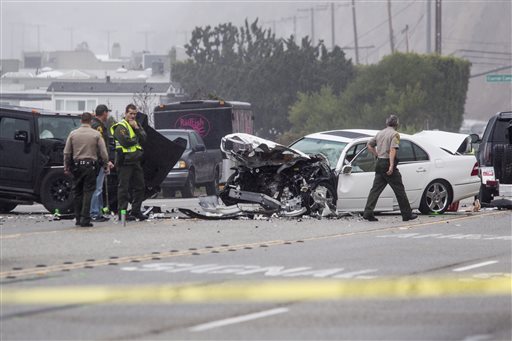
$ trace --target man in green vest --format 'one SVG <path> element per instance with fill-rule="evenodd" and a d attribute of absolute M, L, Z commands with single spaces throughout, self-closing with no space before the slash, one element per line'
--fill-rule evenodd
<path fill-rule="evenodd" d="M 149 218 L 141 212 L 141 207 L 144 196 L 145 187 L 143 170 L 141 164 L 143 156 L 143 150 L 141 144 L 146 140 L 146 134 L 144 130 L 136 121 L 137 109 L 134 104 L 130 104 L 126 107 L 125 114 L 125 118 L 111 127 L 111 132 L 114 138 L 116 146 L 116 167 L 118 175 L 118 210 L 119 214 L 128 207 L 130 192 L 132 193 L 132 201 L 131 214 L 126 217 L 126 220 L 131 221 L 136 219 L 143 220 Z"/>

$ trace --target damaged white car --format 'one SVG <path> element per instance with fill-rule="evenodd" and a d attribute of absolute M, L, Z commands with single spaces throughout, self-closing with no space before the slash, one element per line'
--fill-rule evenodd
<path fill-rule="evenodd" d="M 399 162 L 398 167 L 401 173 L 405 189 L 412 208 L 417 209 L 424 214 L 445 212 L 451 203 L 477 195 L 479 189 L 478 166 L 475 156 L 465 153 L 471 149 L 471 137 L 467 135 L 438 131 L 423 131 L 413 135 L 401 134 L 400 146 L 397 157 Z M 363 212 L 368 194 L 373 183 L 376 158 L 366 149 L 367 142 L 377 134 L 378 130 L 362 130 L 348 129 L 322 132 L 308 135 L 292 144 L 290 147 L 308 154 L 326 154 L 338 176 L 337 189 L 337 211 L 342 212 Z M 397 200 L 391 188 L 387 186 L 380 196 L 375 211 L 391 211 L 399 209 Z"/>

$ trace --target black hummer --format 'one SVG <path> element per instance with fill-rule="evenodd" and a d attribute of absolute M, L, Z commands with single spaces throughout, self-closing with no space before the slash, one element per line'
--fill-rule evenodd
<path fill-rule="evenodd" d="M 80 126 L 80 117 L 76 115 L 62 114 L 21 107 L 6 105 L 0 105 L 0 212 L 8 212 L 12 210 L 19 204 L 24 203 L 40 202 L 52 213 L 57 209 L 64 213 L 70 211 L 72 204 L 71 192 L 72 180 L 63 173 L 63 150 L 68 134 L 74 129 Z"/>
<path fill-rule="evenodd" d="M 80 126 L 80 115 L 62 114 L 36 109 L 6 105 L 0 105 L 0 212 L 10 212 L 19 204 L 30 204 L 37 202 L 43 204 L 46 209 L 53 213 L 58 209 L 62 213 L 68 213 L 73 209 L 72 178 L 63 174 L 63 150 L 69 133 Z M 185 149 L 185 141 L 174 142 L 169 140 L 157 132 L 151 127 L 147 127 L 147 139 L 144 145 L 144 158 L 143 165 L 146 189 L 144 198 L 149 198 L 160 191 L 160 185 L 174 165 L 179 159 Z M 115 172 L 108 177 L 109 204 L 111 209 L 116 210 L 116 185 Z"/>

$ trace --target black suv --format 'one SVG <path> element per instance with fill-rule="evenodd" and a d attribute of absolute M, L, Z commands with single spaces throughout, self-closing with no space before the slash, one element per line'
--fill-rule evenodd
<path fill-rule="evenodd" d="M 486 203 L 490 203 L 495 195 L 498 184 L 512 184 L 512 111 L 506 112 L 499 112 L 490 119 L 487 125 L 482 138 L 477 155 L 477 159 L 480 167 L 493 167 L 496 181 L 489 181 L 482 183 L 479 196 L 481 202 Z"/>
<path fill-rule="evenodd" d="M 80 126 L 80 115 L 63 114 L 35 109 L 6 105 L 0 105 L 0 212 L 10 212 L 19 204 L 30 204 L 37 202 L 43 204 L 46 209 L 53 213 L 58 209 L 62 213 L 71 212 L 73 203 L 72 190 L 72 179 L 63 173 L 63 150 L 69 133 Z M 147 141 L 143 146 L 145 155 L 143 165 L 146 189 L 145 199 L 155 195 L 160 191 L 160 185 L 174 165 L 179 159 L 186 146 L 169 140 L 157 132 L 151 127 L 146 127 Z M 116 179 L 115 171 L 108 178 L 108 197 L 111 210 L 116 210 Z"/>
<path fill-rule="evenodd" d="M 0 212 L 8 212 L 14 209 L 18 204 L 24 203 L 41 202 L 51 213 L 58 209 L 62 212 L 70 211 L 72 204 L 71 193 L 72 179 L 63 173 L 63 150 L 68 134 L 74 129 L 80 126 L 80 117 L 76 115 L 60 114 L 33 109 L 6 105 L 0 105 Z"/>

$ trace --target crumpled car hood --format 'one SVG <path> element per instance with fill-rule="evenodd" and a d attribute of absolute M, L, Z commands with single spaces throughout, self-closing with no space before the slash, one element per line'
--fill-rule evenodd
<path fill-rule="evenodd" d="M 425 141 L 432 145 L 437 146 L 446 150 L 454 154 L 458 152 L 458 150 L 462 145 L 462 144 L 470 137 L 466 134 L 453 133 L 444 131 L 437 131 L 425 130 L 420 132 L 413 135 L 413 136 Z"/>
<path fill-rule="evenodd" d="M 281 165 L 299 160 L 310 159 L 308 155 L 299 151 L 276 143 L 272 141 L 263 139 L 249 134 L 241 133 L 235 133 L 224 136 L 221 141 L 221 149 L 227 156 L 231 160 L 244 163 L 247 167 L 257 167 L 271 165 Z"/>

